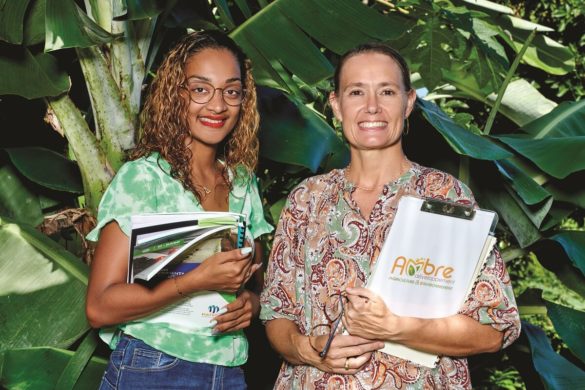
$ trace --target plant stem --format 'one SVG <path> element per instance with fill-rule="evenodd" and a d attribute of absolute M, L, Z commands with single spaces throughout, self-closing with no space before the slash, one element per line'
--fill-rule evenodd
<path fill-rule="evenodd" d="M 461 156 L 459 163 L 459 170 L 458 179 L 462 182 L 467 185 L 469 184 L 470 171 L 469 164 L 469 157 L 467 156 Z"/>
<path fill-rule="evenodd" d="M 536 29 L 534 29 L 528 37 L 524 43 L 507 73 L 498 93 L 496 100 L 487 120 L 484 130 L 483 135 L 489 135 L 495 119 L 497 113 L 507 87 L 516 71 L 517 68 L 526 51 L 534 37 L 536 33 Z"/>

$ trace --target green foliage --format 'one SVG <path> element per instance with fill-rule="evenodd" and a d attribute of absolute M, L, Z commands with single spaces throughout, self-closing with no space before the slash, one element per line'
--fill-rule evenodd
<path fill-rule="evenodd" d="M 512 279 L 515 295 L 518 297 L 529 289 L 538 289 L 543 291 L 542 296 L 546 300 L 560 304 L 578 310 L 585 311 L 585 299 L 575 292 L 567 288 L 558 278 L 554 273 L 548 270 L 541 265 L 534 254 L 532 252 L 527 256 L 520 257 L 506 264 Z"/>
<path fill-rule="evenodd" d="M 47 237 L 33 229 L 24 225 L 19 226 L 0 219 L 0 240 L 2 247 L 0 258 L 0 309 L 3 324 L 0 330 L 0 350 L 41 346 L 68 347 L 90 328 L 86 321 L 84 310 L 84 300 L 87 283 L 88 268 L 70 253 Z"/>
<path fill-rule="evenodd" d="M 547 389 L 557 389 L 559 390 L 571 388 L 577 388 L 582 384 L 585 379 L 585 371 L 584 371 L 557 353 L 553 350 L 548 339 L 543 331 L 539 328 L 533 325 L 527 323 L 523 323 L 524 332 L 527 336 L 531 347 L 532 357 L 534 362 L 535 368 L 539 373 Z"/>
<path fill-rule="evenodd" d="M 519 390 L 526 389 L 526 387 L 522 381 L 519 372 L 513 368 L 508 367 L 501 370 L 495 369 L 491 370 L 488 378 L 485 384 L 480 384 L 479 388 L 493 388 L 509 390 Z"/>
<path fill-rule="evenodd" d="M 287 194 L 301 179 L 347 164 L 348 148 L 335 126 L 327 102 L 330 75 L 341 53 L 364 41 L 383 40 L 400 50 L 413 69 L 413 84 L 429 93 L 418 101 L 407 151 L 416 161 L 459 173 L 469 183 L 482 207 L 495 209 L 500 215 L 499 233 L 525 319 L 544 327 L 547 336 L 534 327 L 518 348 L 524 355 L 502 352 L 484 370 L 492 385 L 480 379 L 483 387 L 522 388 L 516 372 L 526 377 L 523 366 L 530 351 L 544 382 L 553 388 L 561 381 L 573 382 L 582 376 L 583 365 L 576 350 L 585 336 L 578 322 L 585 311 L 585 277 L 583 273 L 583 235 L 559 230 L 570 225 L 566 218 L 582 216 L 585 205 L 583 151 L 585 132 L 582 102 L 555 103 L 551 96 L 583 96 L 583 38 L 575 40 L 569 36 L 584 16 L 574 0 L 563 3 L 506 1 L 512 8 L 486 1 L 442 0 L 375 1 L 339 0 L 215 0 L 211 2 L 160 2 L 153 0 L 85 1 L 85 8 L 73 0 L 35 0 L 6 3 L 0 14 L 0 71 L 11 76 L 0 79 L 0 94 L 17 94 L 30 99 L 45 98 L 52 128 L 64 134 L 79 169 L 86 206 L 95 212 L 102 193 L 134 142 L 142 87 L 160 57 L 158 51 L 188 28 L 214 28 L 228 31 L 252 59 L 255 78 L 260 85 L 259 102 L 262 115 L 260 181 L 267 218 L 276 225 Z M 43 151 L 31 157 L 30 150 L 12 151 L 0 169 L 7 185 L 0 192 L 0 215 L 13 217 L 20 225 L 3 223 L 0 232 L 5 235 L 4 257 L 0 258 L 5 291 L 0 294 L 0 314 L 18 312 L 0 330 L 0 351 L 4 351 L 1 378 L 10 387 L 25 386 L 42 378 L 47 383 L 71 386 L 79 374 L 78 387 L 95 376 L 87 373 L 104 363 L 92 361 L 82 370 L 94 347 L 90 338 L 81 344 L 72 360 L 70 350 L 13 350 L 17 347 L 71 346 L 88 328 L 82 311 L 87 268 L 48 238 L 33 231 L 26 223 L 37 225 L 49 208 L 43 199 L 51 198 L 51 208 L 70 205 L 54 192 L 79 192 L 79 177 L 70 165 Z M 31 313 L 43 313 L 49 332 L 19 325 L 34 320 Z M 55 356 L 49 375 L 33 364 L 42 356 Z M 68 176 L 50 175 L 52 165 L 68 170 Z M 51 284 L 34 288 L 25 274 Z M 550 367 L 567 368 L 568 378 L 550 372 Z M 509 67 L 515 57 L 521 64 L 515 77 Z M 15 272 L 15 260 L 35 272 Z M 80 64 L 81 72 L 71 72 L 71 62 Z M 546 97 L 538 90 L 547 85 Z M 549 347 L 547 337 L 553 340 L 554 350 Z M 29 359 L 31 364 L 12 364 Z M 268 250 L 271 236 L 264 238 Z"/>
<path fill-rule="evenodd" d="M 545 0 L 529 2 L 514 0 L 500 0 L 499 2 L 507 5 L 513 8 L 516 15 L 525 19 L 555 28 L 550 34 L 552 38 L 566 45 L 575 57 L 575 70 L 559 78 L 549 78 L 529 75 L 545 90 L 545 94 L 559 98 L 579 101 L 585 94 L 585 36 L 583 32 L 583 26 L 585 22 L 585 8 L 582 0 L 547 1 Z"/>
<path fill-rule="evenodd" d="M 60 375 L 63 370 L 71 359 L 74 353 L 65 349 L 47 348 L 14 349 L 3 352 L 0 356 L 0 373 L 3 387 L 9 389 L 27 389 L 44 390 L 55 389 Z M 93 357 L 84 368 L 78 380 L 72 388 L 81 390 L 95 388 L 99 382 L 106 368 L 107 362 L 104 358 Z"/>

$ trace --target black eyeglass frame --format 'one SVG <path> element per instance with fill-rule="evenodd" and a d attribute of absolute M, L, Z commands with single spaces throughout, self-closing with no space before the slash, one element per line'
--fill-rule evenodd
<path fill-rule="evenodd" d="M 339 295 L 339 304 L 341 307 L 341 309 L 337 319 L 331 324 L 330 332 L 327 340 L 323 349 L 319 354 L 320 358 L 325 358 L 329 350 L 337 329 L 342 319 L 344 312 L 344 308 L 345 308 L 343 300 L 344 300 L 344 295 L 340 292 L 333 295 Z"/>

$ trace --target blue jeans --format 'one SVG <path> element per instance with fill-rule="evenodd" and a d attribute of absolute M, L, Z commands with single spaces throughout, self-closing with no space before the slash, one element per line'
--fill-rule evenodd
<path fill-rule="evenodd" d="M 123 389 L 162 389 L 243 390 L 247 389 L 243 371 L 240 367 L 227 367 L 211 364 L 190 362 L 168 355 L 153 348 L 141 341 L 126 335 L 122 335 L 116 349 L 112 351 L 107 369 L 102 379 L 100 390 Z"/>

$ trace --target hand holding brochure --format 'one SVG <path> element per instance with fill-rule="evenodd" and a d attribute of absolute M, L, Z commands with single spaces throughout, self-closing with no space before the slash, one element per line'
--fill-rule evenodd
<path fill-rule="evenodd" d="M 396 315 L 423 318 L 440 318 L 456 314 L 468 296 L 495 242 L 495 238 L 492 234 L 497 223 L 497 214 L 491 211 L 472 208 L 454 203 L 405 196 L 400 199 L 396 216 L 387 238 L 382 247 L 374 268 L 366 287 L 381 295 L 389 309 Z M 406 359 L 432 368 L 437 360 L 437 356 L 409 348 L 403 345 L 387 342 L 383 352 Z"/>
<path fill-rule="evenodd" d="M 193 213 L 177 213 L 147 214 L 132 216 L 132 231 L 130 241 L 130 252 L 128 278 L 129 283 L 140 283 L 149 286 L 157 283 L 164 279 L 176 277 L 192 270 L 215 253 L 235 249 L 244 246 L 246 228 L 244 215 L 226 212 L 195 212 Z M 141 320 L 156 323 L 166 323 L 179 330 L 196 331 L 201 334 L 211 334 L 210 320 L 222 307 L 235 299 L 235 294 L 212 291 L 204 291 L 191 294 L 185 299 Z"/>

